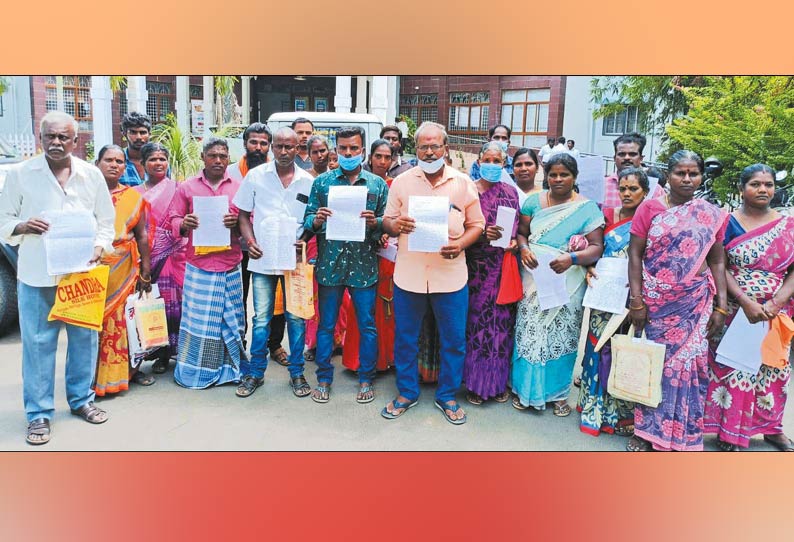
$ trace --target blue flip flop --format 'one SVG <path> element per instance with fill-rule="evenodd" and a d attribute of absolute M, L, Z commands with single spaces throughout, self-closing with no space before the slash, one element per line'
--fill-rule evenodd
<path fill-rule="evenodd" d="M 467 422 L 467 416 L 465 413 L 463 418 L 457 419 L 452 418 L 447 414 L 446 410 L 451 410 L 454 414 L 460 409 L 460 405 L 456 401 L 455 405 L 449 405 L 436 400 L 435 405 L 441 410 L 444 415 L 445 419 L 450 423 L 456 425 L 461 425 Z"/>
<path fill-rule="evenodd" d="M 387 410 L 387 406 L 383 408 L 381 412 L 381 416 L 387 419 L 395 419 L 403 415 L 409 409 L 418 404 L 418 400 L 406 402 L 401 402 L 396 399 L 390 401 L 394 409 L 403 409 L 399 414 L 395 414 Z"/>

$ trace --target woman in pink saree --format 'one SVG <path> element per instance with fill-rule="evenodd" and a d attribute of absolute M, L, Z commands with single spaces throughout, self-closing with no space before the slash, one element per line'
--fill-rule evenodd
<path fill-rule="evenodd" d="M 707 368 L 708 340 L 723 328 L 727 309 L 725 254 L 722 246 L 726 217 L 721 209 L 701 199 L 693 199 L 694 192 L 701 183 L 704 167 L 703 160 L 692 151 L 678 151 L 669 159 L 669 195 L 662 199 L 645 200 L 639 207 L 632 222 L 629 252 L 629 275 L 630 289 L 629 316 L 637 332 L 646 329 L 648 339 L 666 345 L 662 381 L 662 400 L 656 408 L 638 404 L 635 408 L 635 432 L 627 447 L 628 451 L 670 450 L 699 451 L 703 449 L 704 410 L 708 379 Z"/>
<path fill-rule="evenodd" d="M 167 221 L 169 206 L 176 192 L 177 185 L 175 181 L 167 177 L 169 154 L 165 147 L 157 143 L 148 143 L 141 148 L 142 160 L 146 173 L 146 181 L 135 187 L 149 204 L 149 220 L 155 231 L 151 253 L 151 272 L 152 282 L 157 284 L 165 304 L 170 346 L 159 349 L 153 368 L 154 373 L 164 373 L 167 369 L 171 357 L 176 355 L 177 351 L 186 260 L 185 251 L 186 239 L 175 239 L 171 233 L 170 225 Z"/>
<path fill-rule="evenodd" d="M 794 217 L 781 215 L 769 206 L 775 191 L 775 172 L 767 165 L 755 164 L 744 169 L 740 176 L 743 201 L 741 207 L 730 216 L 725 238 L 728 268 L 727 286 L 730 297 L 728 324 L 732 319 L 740 308 L 751 323 L 794 317 L 792 298 L 794 286 Z M 724 451 L 736 451 L 740 448 L 747 448 L 751 437 L 762 434 L 767 442 L 782 451 L 794 451 L 794 443 L 783 432 L 782 423 L 790 375 L 790 342 L 782 351 L 782 356 L 776 360 L 764 359 L 757 373 L 741 371 L 716 362 L 713 342 L 709 362 L 709 384 L 706 406 L 705 433 L 718 434 L 718 447 Z"/>

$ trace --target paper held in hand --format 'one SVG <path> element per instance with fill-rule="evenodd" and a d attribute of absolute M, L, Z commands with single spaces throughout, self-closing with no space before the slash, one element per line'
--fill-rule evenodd
<path fill-rule="evenodd" d="M 496 226 L 500 226 L 502 229 L 502 236 L 497 240 L 490 241 L 490 245 L 495 247 L 506 248 L 509 246 L 511 239 L 517 210 L 513 208 L 501 206 L 497 207 Z"/>
<path fill-rule="evenodd" d="M 557 274 L 549 265 L 551 261 L 555 259 L 555 255 L 544 253 L 537 253 L 536 258 L 539 265 L 531 271 L 536 285 L 539 305 L 541 310 L 547 310 L 565 305 L 571 300 L 567 290 L 565 273 Z"/>
<path fill-rule="evenodd" d="M 229 199 L 227 195 L 221 196 L 193 196 L 193 213 L 198 217 L 199 225 L 193 232 L 192 245 L 202 247 L 228 247 L 231 242 L 231 231 L 223 224 L 223 218 L 229 211 Z"/>
<path fill-rule="evenodd" d="M 49 223 L 49 229 L 43 236 L 45 248 L 48 275 L 55 276 L 85 271 L 91 268 L 88 262 L 92 259 L 95 245 L 97 223 L 93 213 L 87 210 L 66 210 L 62 211 L 44 211 L 41 217 Z"/>
<path fill-rule="evenodd" d="M 436 253 L 440 252 L 441 248 L 448 244 L 449 228 L 448 224 L 449 214 L 449 198 L 445 196 L 409 196 L 408 215 L 416 221 L 414 230 L 408 237 L 408 251 Z"/>
<path fill-rule="evenodd" d="M 366 232 L 366 219 L 360 216 L 366 208 L 367 188 L 363 186 L 330 186 L 327 205 L 334 213 L 327 219 L 325 236 L 327 240 L 364 242 Z"/>
<path fill-rule="evenodd" d="M 753 374 L 757 374 L 762 362 L 761 345 L 769 329 L 768 322 L 750 323 L 743 310 L 739 309 L 724 334 L 716 350 L 716 361 L 722 364 L 735 369 Z"/>
<path fill-rule="evenodd" d="M 295 218 L 280 216 L 268 216 L 259 222 L 255 233 L 257 242 L 262 251 L 263 255 L 257 259 L 250 258 L 248 264 L 248 271 L 263 273 L 276 270 L 294 270 L 296 266 L 296 249 L 295 244 L 298 224 Z"/>
<path fill-rule="evenodd" d="M 588 287 L 584 295 L 583 306 L 614 314 L 620 314 L 624 312 L 629 291 L 628 280 L 628 259 L 608 257 L 599 259 L 596 265 L 596 272 L 599 277 L 592 280 L 592 285 Z"/>

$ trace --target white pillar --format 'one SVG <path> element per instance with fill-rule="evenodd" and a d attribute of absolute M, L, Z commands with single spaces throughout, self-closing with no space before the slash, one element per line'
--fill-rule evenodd
<path fill-rule="evenodd" d="M 210 126 L 215 122 L 214 111 L 214 101 L 215 97 L 214 86 L 214 80 L 212 76 L 203 76 L 203 108 L 204 126 L 203 137 L 207 137 L 211 136 Z"/>
<path fill-rule="evenodd" d="M 370 107 L 370 113 L 378 117 L 381 122 L 385 125 L 391 123 L 387 121 L 388 100 L 387 93 L 388 84 L 386 76 L 374 76 L 372 87 Z M 393 122 L 393 117 L 390 121 Z"/>
<path fill-rule="evenodd" d="M 97 153 L 104 145 L 113 143 L 112 128 L 112 93 L 108 76 L 93 76 L 92 79 L 90 95 L 92 100 L 93 132 L 94 152 Z"/>
<path fill-rule="evenodd" d="M 367 113 L 367 76 L 361 76 L 361 75 L 357 77 L 357 97 L 356 102 L 355 113 Z"/>
<path fill-rule="evenodd" d="M 336 112 L 349 113 L 352 105 L 351 90 L 351 76 L 336 76 L 336 88 L 334 100 L 334 107 Z"/>
<path fill-rule="evenodd" d="M 399 96 L 397 84 L 397 76 L 387 76 L 387 107 L 386 118 L 387 120 L 386 124 L 392 124 L 394 123 L 398 113 Z"/>
<path fill-rule="evenodd" d="M 251 76 L 241 76 L 242 98 L 242 124 L 246 125 L 246 126 L 250 124 L 251 96 Z"/>
<path fill-rule="evenodd" d="M 176 76 L 176 117 L 178 126 L 182 134 L 189 134 L 191 127 L 190 113 L 191 109 L 190 104 L 189 76 Z"/>
<path fill-rule="evenodd" d="M 128 111 L 133 112 L 146 113 L 146 105 L 148 98 L 148 92 L 146 89 L 146 76 L 128 76 L 127 81 L 127 86 L 126 95 L 128 106 Z"/>

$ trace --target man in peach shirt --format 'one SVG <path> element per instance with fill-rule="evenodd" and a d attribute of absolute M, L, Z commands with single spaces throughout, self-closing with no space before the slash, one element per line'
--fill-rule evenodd
<path fill-rule="evenodd" d="M 400 237 L 394 276 L 395 345 L 398 397 L 387 404 L 380 414 L 387 419 L 397 418 L 418 402 L 419 386 L 417 359 L 420 328 L 426 309 L 431 308 L 438 324 L 441 347 L 441 363 L 435 403 L 451 424 L 464 424 L 467 416 L 454 397 L 461 384 L 465 350 L 465 335 L 468 304 L 468 274 L 464 250 L 477 240 L 485 226 L 476 185 L 464 174 L 444 164 L 448 150 L 448 137 L 443 125 L 426 121 L 417 130 L 415 136 L 418 165 L 398 176 L 391 185 L 382 227 L 388 235 Z M 408 250 L 408 237 L 416 228 L 415 220 L 409 216 L 409 196 L 432 196 L 449 198 L 448 243 L 437 253 L 416 252 Z"/>

